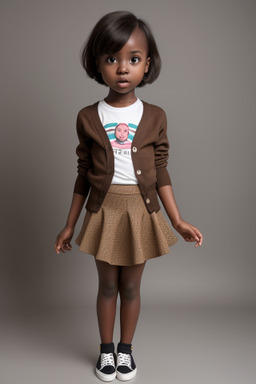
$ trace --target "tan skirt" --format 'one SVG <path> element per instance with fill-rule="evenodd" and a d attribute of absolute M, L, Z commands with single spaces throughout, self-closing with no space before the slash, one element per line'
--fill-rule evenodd
<path fill-rule="evenodd" d="M 143 263 L 149 259 L 164 255 L 169 253 L 169 247 L 176 243 L 177 238 L 172 231 L 164 217 L 161 211 L 155 212 L 149 214 L 137 185 L 111 185 L 100 209 L 97 213 L 86 212 L 84 222 L 76 241 L 82 251 L 88 254 L 94 255 L 96 259 L 106 262 L 112 265 L 125 266 L 130 266 Z"/>

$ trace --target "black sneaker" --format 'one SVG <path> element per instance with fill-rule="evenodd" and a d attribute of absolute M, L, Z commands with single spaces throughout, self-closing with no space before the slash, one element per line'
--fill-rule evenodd
<path fill-rule="evenodd" d="M 116 368 L 115 370 L 116 362 L 116 356 L 114 352 L 114 346 L 113 342 L 108 344 L 101 344 L 100 347 L 100 351 L 101 351 L 96 367 L 96 374 L 99 379 L 105 382 L 109 382 L 114 380 L 116 376 Z"/>
<path fill-rule="evenodd" d="M 132 379 L 136 376 L 137 370 L 132 354 L 132 345 L 130 344 L 120 343 L 118 344 L 117 357 L 117 379 L 121 380 L 122 381 L 127 381 Z"/>

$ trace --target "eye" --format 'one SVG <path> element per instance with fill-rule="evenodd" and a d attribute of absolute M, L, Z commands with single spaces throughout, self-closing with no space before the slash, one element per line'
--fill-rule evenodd
<path fill-rule="evenodd" d="M 134 64 L 139 62 L 140 60 L 140 58 L 136 56 L 135 56 L 131 58 L 130 62 Z"/>
<path fill-rule="evenodd" d="M 116 58 L 112 56 L 108 56 L 110 57 L 107 57 L 106 61 L 108 61 L 106 62 L 111 64 L 116 62 Z"/>

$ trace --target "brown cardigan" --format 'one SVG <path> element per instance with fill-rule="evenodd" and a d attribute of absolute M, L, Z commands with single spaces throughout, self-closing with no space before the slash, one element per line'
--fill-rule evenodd
<path fill-rule="evenodd" d="M 74 188 L 74 193 L 89 196 L 86 206 L 87 211 L 98 212 L 111 184 L 114 170 L 114 154 L 108 137 L 98 115 L 98 102 L 80 110 L 77 117 L 77 132 L 79 140 L 79 144 L 77 148 L 78 162 L 78 174 Z M 133 139 L 131 151 L 133 164 L 139 187 L 146 206 L 149 212 L 158 211 L 160 207 L 157 195 L 157 189 L 162 186 L 167 185 L 171 185 L 170 177 L 166 168 L 167 166 L 169 144 L 167 136 L 167 125 L 165 112 L 161 108 L 143 101 L 143 114 Z"/>

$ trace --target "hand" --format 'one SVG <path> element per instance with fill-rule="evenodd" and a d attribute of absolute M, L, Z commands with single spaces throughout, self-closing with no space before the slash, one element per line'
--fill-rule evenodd
<path fill-rule="evenodd" d="M 199 230 L 194 226 L 182 220 L 175 225 L 173 225 L 174 227 L 180 234 L 184 239 L 185 241 L 190 242 L 196 242 L 195 247 L 201 246 L 203 242 L 203 236 Z"/>
<path fill-rule="evenodd" d="M 69 251 L 72 249 L 71 240 L 73 236 L 74 230 L 74 229 L 69 227 L 65 227 L 59 234 L 56 239 L 55 246 L 55 250 L 58 255 L 60 252 L 65 253 L 65 251 Z"/>

